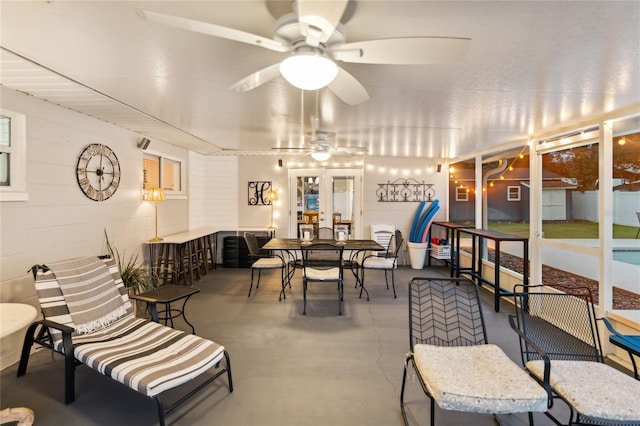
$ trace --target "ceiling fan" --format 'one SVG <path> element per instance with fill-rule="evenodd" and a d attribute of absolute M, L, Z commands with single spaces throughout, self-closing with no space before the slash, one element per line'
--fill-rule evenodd
<path fill-rule="evenodd" d="M 297 11 L 283 16 L 277 20 L 274 38 L 268 38 L 238 30 L 192 19 L 146 10 L 140 10 L 143 17 L 151 21 L 187 30 L 254 45 L 274 51 L 289 54 L 282 62 L 264 68 L 236 82 L 229 88 L 241 92 L 252 90 L 281 75 L 295 86 L 305 90 L 315 90 L 326 86 L 337 96 L 347 104 L 353 105 L 369 100 L 369 94 L 362 84 L 352 75 L 336 65 L 335 60 L 350 63 L 403 65 L 408 64 L 429 64 L 459 62 L 464 58 L 470 43 L 470 38 L 440 37 L 400 37 L 347 43 L 345 30 L 340 21 L 350 0 L 319 1 L 315 0 L 297 0 L 294 4 Z M 312 77 L 313 85 L 302 87 L 298 77 Z M 295 66 L 304 61 L 311 61 L 311 67 L 302 72 Z"/>
<path fill-rule="evenodd" d="M 295 152 L 305 152 L 305 155 L 310 155 L 314 160 L 322 162 L 327 160 L 333 156 L 347 157 L 351 157 L 355 155 L 362 155 L 368 152 L 367 148 L 363 147 L 359 147 L 335 146 L 334 141 L 335 135 L 326 131 L 314 130 L 308 147 L 284 147 L 272 148 L 273 150 L 277 150 Z"/>

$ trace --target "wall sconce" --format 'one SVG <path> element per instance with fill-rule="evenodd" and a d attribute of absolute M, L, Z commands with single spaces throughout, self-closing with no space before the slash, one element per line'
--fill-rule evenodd
<path fill-rule="evenodd" d="M 442 164 L 437 164 L 436 172 L 437 171 L 439 173 L 441 172 L 442 168 Z"/>
<path fill-rule="evenodd" d="M 275 190 L 269 190 L 267 193 L 267 200 L 269 200 L 271 205 L 271 217 L 270 226 L 267 228 L 271 230 L 276 230 L 276 226 L 274 224 L 274 202 L 279 200 L 278 192 Z"/>
<path fill-rule="evenodd" d="M 162 241 L 163 239 L 158 237 L 158 230 L 157 232 L 158 227 L 157 210 L 158 210 L 157 203 L 159 201 L 164 201 L 165 197 L 162 188 L 152 187 L 148 191 L 145 197 L 145 201 L 153 201 L 155 204 L 155 237 L 148 241 L 153 242 Z"/>

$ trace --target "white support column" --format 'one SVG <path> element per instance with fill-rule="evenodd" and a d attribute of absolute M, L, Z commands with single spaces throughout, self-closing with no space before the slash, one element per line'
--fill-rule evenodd
<path fill-rule="evenodd" d="M 611 122 L 599 123 L 599 189 L 598 193 L 599 205 L 599 297 L 600 316 L 606 311 L 612 310 L 613 302 L 613 276 L 612 259 L 613 237 L 613 140 Z"/>
<path fill-rule="evenodd" d="M 483 216 L 483 199 L 485 198 L 485 194 L 482 190 L 483 183 L 482 170 L 482 156 L 475 156 L 475 194 L 476 192 L 475 201 L 475 227 L 482 230 L 484 223 L 485 219 Z"/>
<path fill-rule="evenodd" d="M 530 274 L 531 278 L 530 283 L 534 285 L 542 284 L 542 246 L 541 241 L 543 237 L 542 224 L 542 162 L 541 155 L 536 151 L 535 146 L 530 145 L 529 153 L 530 161 L 529 167 L 530 171 L 530 232 L 529 236 L 530 250 Z"/>

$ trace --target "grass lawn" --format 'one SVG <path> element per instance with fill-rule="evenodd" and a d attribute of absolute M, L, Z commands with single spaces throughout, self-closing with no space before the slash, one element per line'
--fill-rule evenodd
<path fill-rule="evenodd" d="M 575 221 L 566 223 L 547 223 L 543 224 L 543 230 L 545 238 L 554 239 L 598 239 L 598 234 L 599 224 L 594 222 L 584 221 Z M 529 236 L 529 223 L 502 223 L 490 222 L 489 229 L 494 231 L 526 237 Z M 638 230 L 637 227 L 624 226 L 613 224 L 613 239 L 634 239 Z"/>

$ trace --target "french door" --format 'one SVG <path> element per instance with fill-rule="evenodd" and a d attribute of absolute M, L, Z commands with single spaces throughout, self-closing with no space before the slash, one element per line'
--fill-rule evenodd
<path fill-rule="evenodd" d="M 312 223 L 317 229 L 323 227 L 332 228 L 337 223 L 348 225 L 351 238 L 361 238 L 362 230 L 361 186 L 362 176 L 362 169 L 319 169 L 290 169 L 290 224 L 289 229 L 290 237 L 296 237 L 299 224 Z"/>

